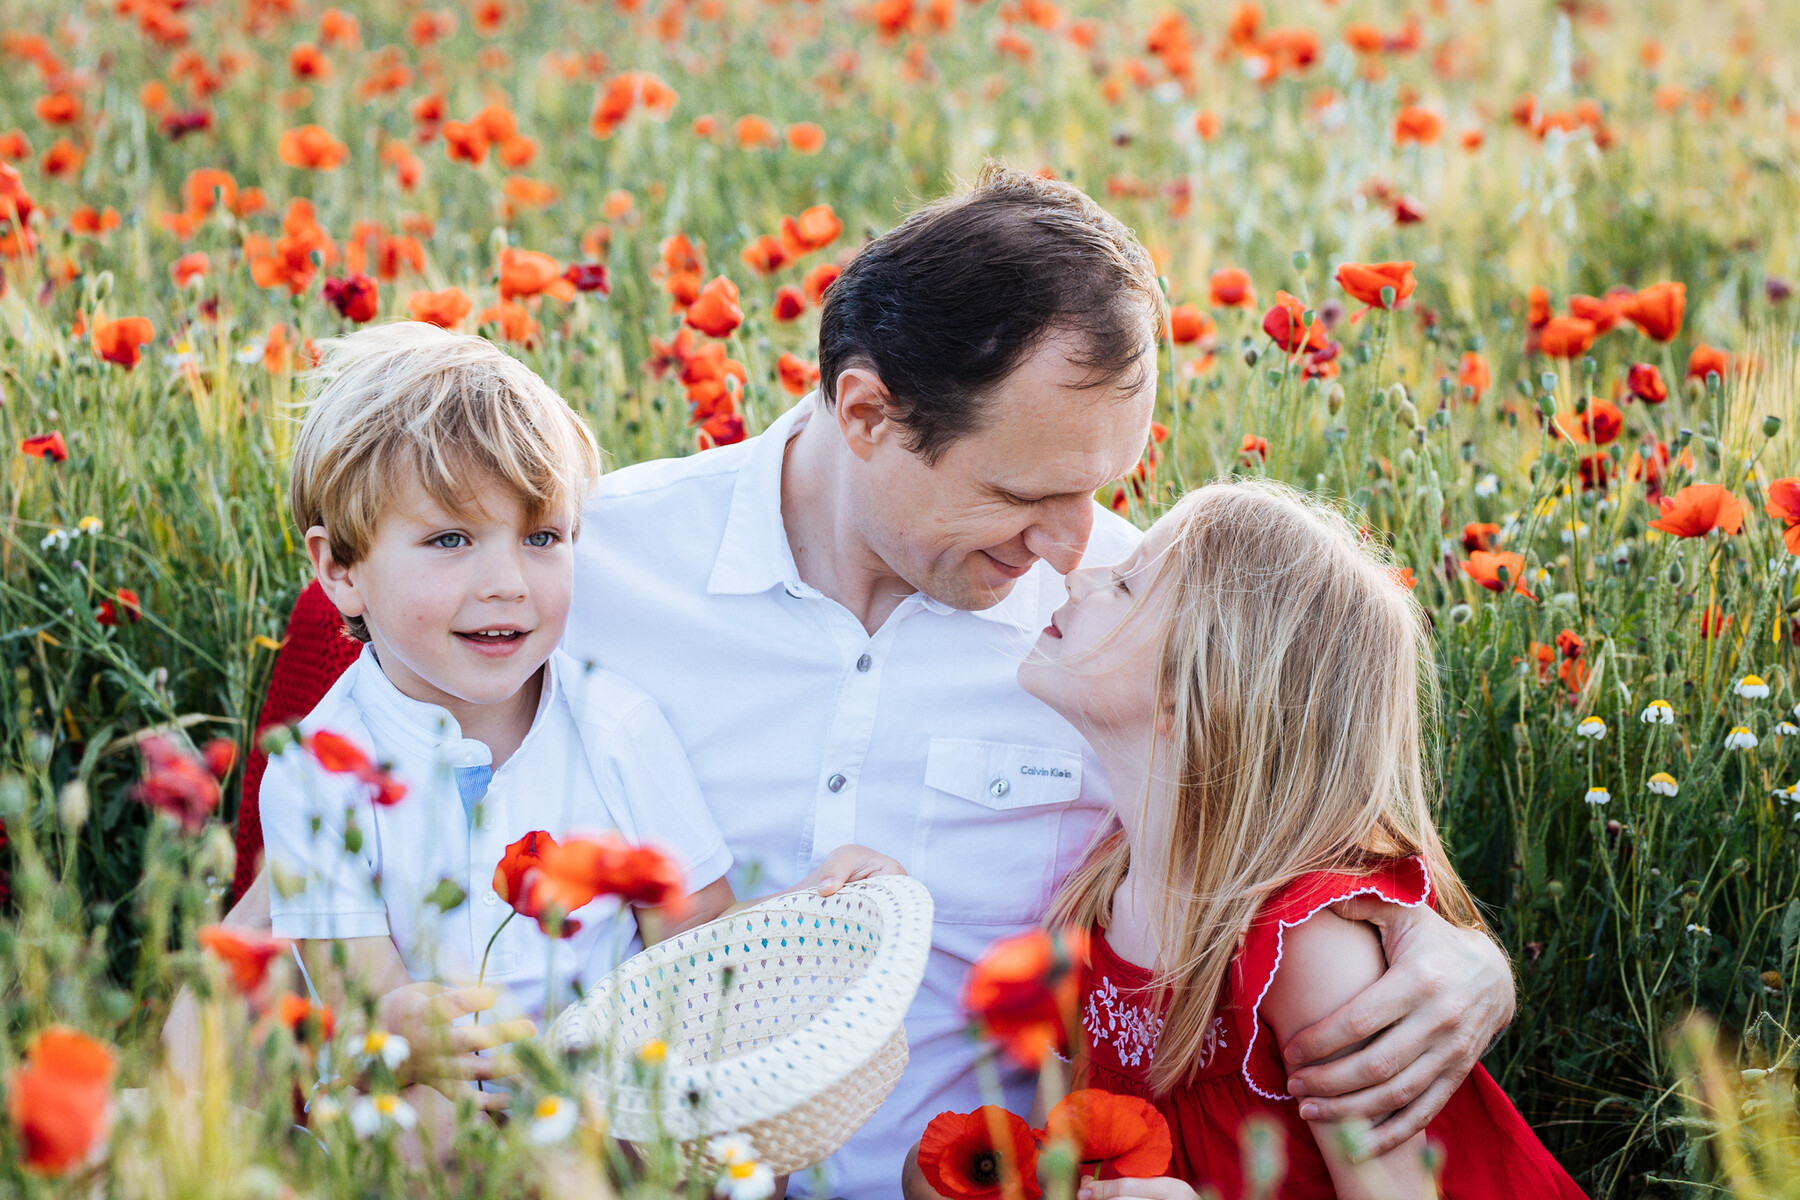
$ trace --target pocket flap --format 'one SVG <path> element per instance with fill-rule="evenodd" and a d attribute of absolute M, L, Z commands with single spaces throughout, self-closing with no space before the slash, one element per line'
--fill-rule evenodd
<path fill-rule="evenodd" d="M 1058 748 L 951 738 L 933 738 L 930 742 L 925 778 L 926 785 L 991 809 L 1004 810 L 1038 805 L 1074 802 L 1081 792 L 1082 755 Z"/>

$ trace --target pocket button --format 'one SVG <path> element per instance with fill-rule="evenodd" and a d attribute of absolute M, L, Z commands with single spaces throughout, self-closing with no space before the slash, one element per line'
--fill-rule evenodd
<path fill-rule="evenodd" d="M 1003 778 L 997 778 L 991 782 L 989 788 L 990 794 L 996 798 L 1003 798 L 1010 793 L 1010 783 Z"/>

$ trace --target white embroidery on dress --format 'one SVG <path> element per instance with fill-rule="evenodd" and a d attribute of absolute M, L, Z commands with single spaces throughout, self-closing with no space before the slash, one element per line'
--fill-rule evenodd
<path fill-rule="evenodd" d="M 1103 974 L 1098 985 L 1089 992 L 1083 1017 L 1083 1026 L 1093 1043 L 1111 1043 L 1122 1066 L 1136 1067 L 1146 1065 L 1153 1059 L 1154 1048 L 1164 1026 L 1164 1016 L 1147 1007 L 1122 1001 L 1115 984 Z M 1209 1031 L 1208 1058 L 1211 1052 L 1211 1031 Z"/>

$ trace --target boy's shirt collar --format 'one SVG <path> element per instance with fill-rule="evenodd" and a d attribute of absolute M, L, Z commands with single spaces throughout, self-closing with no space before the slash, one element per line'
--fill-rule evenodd
<path fill-rule="evenodd" d="M 357 706 L 379 748 L 409 751 L 429 757 L 435 764 L 454 769 L 492 764 L 492 750 L 480 740 L 464 737 L 456 718 L 444 707 L 407 696 L 394 685 L 382 669 L 371 645 L 366 645 L 356 665 L 352 692 Z M 543 716 L 562 689 L 560 651 L 554 651 L 545 664 L 543 684 L 530 727 L 514 756 L 529 748 L 543 724 Z"/>

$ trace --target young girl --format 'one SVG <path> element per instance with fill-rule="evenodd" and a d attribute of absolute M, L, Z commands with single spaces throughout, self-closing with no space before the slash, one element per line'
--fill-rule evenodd
<path fill-rule="evenodd" d="M 1481 928 L 1477 907 L 1448 862 L 1432 822 L 1425 748 L 1432 690 L 1429 646 L 1419 605 L 1342 516 L 1275 484 L 1239 482 L 1202 487 L 1168 512 L 1125 563 L 1070 574 L 1067 599 L 1020 672 L 1021 684 L 1073 722 L 1100 754 L 1117 797 L 1119 829 L 1067 881 L 1050 918 L 1091 930 L 1091 960 L 1080 989 L 1083 1038 L 1073 1084 L 1148 1098 L 1168 1120 L 1175 1145 L 1169 1180 L 1093 1184 L 1082 1197 L 1180 1197 L 1206 1185 L 1229 1197 L 1244 1194 L 1242 1135 L 1251 1118 L 1270 1118 L 1285 1134 L 1286 1166 L 1279 1197 L 1433 1197 L 1426 1141 L 1434 1142 L 1439 1184 L 1447 1197 L 1582 1196 L 1485 1071 L 1478 1067 L 1424 1134 L 1371 1161 L 1353 1164 L 1356 1130 L 1306 1123 L 1285 1091 L 1284 1043 L 1370 985 L 1386 967 L 1375 927 L 1335 915 L 1332 904 L 1366 894 L 1407 906 L 1430 904 L 1458 925 Z"/>

